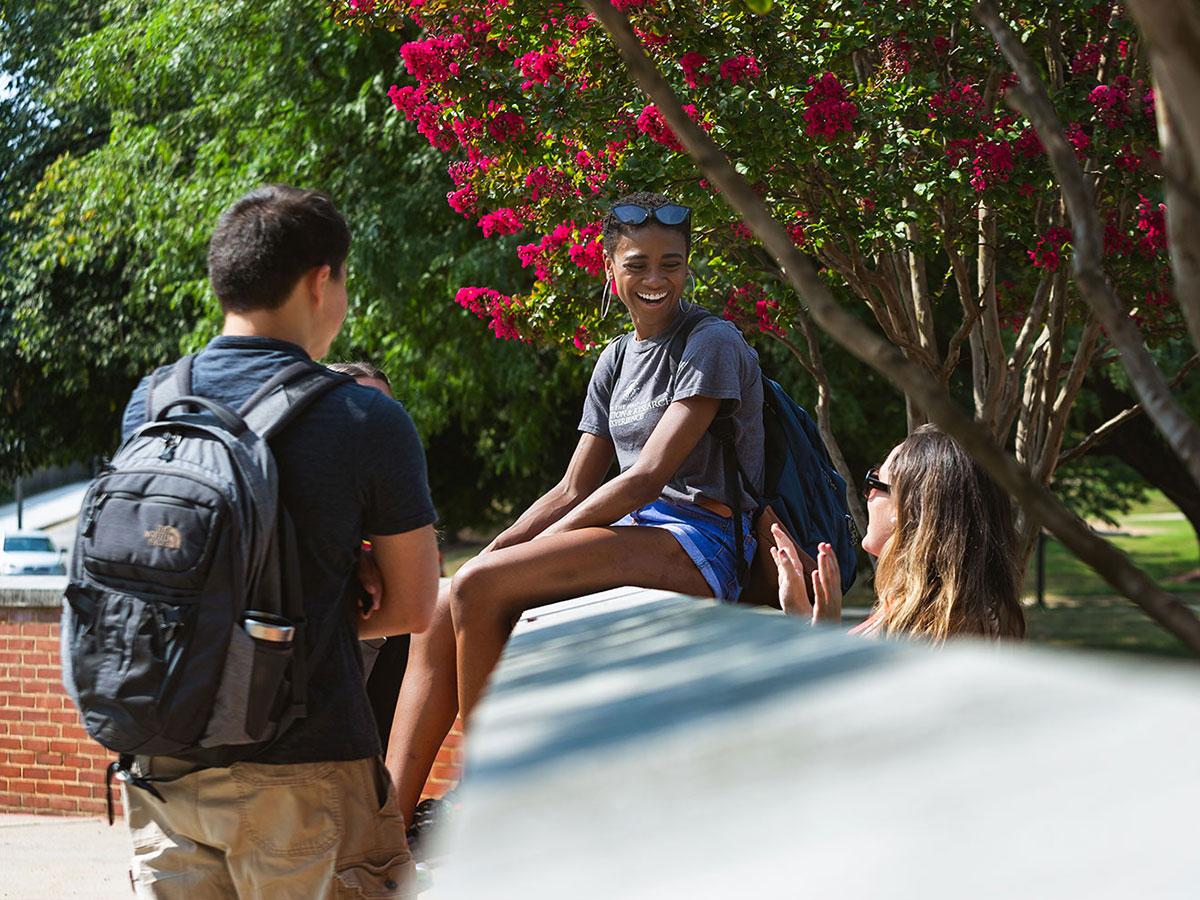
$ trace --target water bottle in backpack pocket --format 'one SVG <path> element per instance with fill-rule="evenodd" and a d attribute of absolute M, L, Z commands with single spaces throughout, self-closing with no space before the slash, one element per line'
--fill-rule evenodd
<path fill-rule="evenodd" d="M 64 603 L 62 629 L 63 680 L 90 735 L 106 747 L 125 755 L 167 755 L 215 765 L 252 756 L 305 713 L 307 667 L 304 616 L 295 539 L 287 513 L 277 503 L 277 473 L 266 439 L 323 391 L 347 379 L 312 363 L 296 363 L 267 384 L 238 411 L 190 394 L 190 357 L 176 365 L 173 391 L 150 385 L 147 422 L 131 434 L 85 495 Z"/>

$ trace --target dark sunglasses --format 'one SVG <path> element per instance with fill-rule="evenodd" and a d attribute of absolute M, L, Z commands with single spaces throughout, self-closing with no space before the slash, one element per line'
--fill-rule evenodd
<path fill-rule="evenodd" d="M 879 467 L 872 467 L 867 472 L 864 479 L 863 497 L 869 499 L 872 490 L 876 490 L 884 494 L 889 494 L 891 485 L 879 479 Z"/>
<path fill-rule="evenodd" d="M 611 208 L 611 213 L 620 223 L 634 226 L 643 224 L 652 216 L 660 223 L 667 226 L 677 226 L 687 221 L 691 214 L 691 209 L 682 205 L 670 204 L 653 209 L 648 208 L 638 204 L 619 204 Z"/>

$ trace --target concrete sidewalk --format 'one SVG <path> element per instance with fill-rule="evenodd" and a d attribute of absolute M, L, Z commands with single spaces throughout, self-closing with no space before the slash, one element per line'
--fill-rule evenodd
<path fill-rule="evenodd" d="M 128 866 L 131 850 L 127 831 L 122 821 L 109 828 L 106 820 L 97 818 L 62 817 L 9 814 L 0 814 L 0 858 L 4 873 L 0 881 L 0 900 L 57 900 L 61 898 L 88 898 L 92 900 L 108 900 L 133 896 L 129 885 Z"/>

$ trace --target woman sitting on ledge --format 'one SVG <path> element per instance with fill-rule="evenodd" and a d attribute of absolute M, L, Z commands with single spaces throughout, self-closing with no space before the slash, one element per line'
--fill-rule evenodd
<path fill-rule="evenodd" d="M 757 356 L 734 326 L 684 301 L 690 245 L 690 210 L 656 194 L 638 193 L 618 200 L 603 222 L 607 304 L 610 290 L 629 311 L 634 333 L 608 345 L 598 360 L 587 393 L 578 444 L 563 479 L 459 571 L 440 598 L 431 628 L 412 638 L 410 664 L 403 681 L 386 762 L 399 790 L 402 810 L 409 822 L 438 750 L 460 709 L 467 718 L 481 695 L 513 627 L 524 611 L 550 602 L 626 585 L 734 600 L 738 590 L 730 496 L 726 496 L 720 445 L 708 431 L 722 400 L 732 400 L 736 450 L 755 491 L 762 491 L 763 453 L 762 388 Z M 674 373 L 670 356 L 672 337 L 696 319 Z M 753 557 L 755 543 L 748 514 L 744 519 L 746 561 Z M 604 483 L 615 452 L 621 474 Z M 753 510 L 754 498 L 743 490 L 741 509 Z"/>
<path fill-rule="evenodd" d="M 883 465 L 869 472 L 863 490 L 868 502 L 868 529 L 861 546 L 879 560 L 875 578 L 877 601 L 868 618 L 852 631 L 872 635 L 907 635 L 939 643 L 952 636 L 971 635 L 992 638 L 1023 638 L 1025 630 L 1015 558 L 1016 541 L 1009 495 L 953 439 L 932 425 L 923 425 L 890 452 Z M 841 585 L 836 556 L 828 543 L 820 546 L 816 568 L 811 574 L 813 602 L 809 601 L 800 554 L 786 533 L 776 525 L 772 530 L 778 546 L 771 551 L 780 572 L 779 595 L 784 611 L 820 622 L 838 622 L 841 618 Z"/>

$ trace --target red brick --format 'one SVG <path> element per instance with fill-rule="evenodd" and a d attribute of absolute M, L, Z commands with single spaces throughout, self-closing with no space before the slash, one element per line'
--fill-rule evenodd
<path fill-rule="evenodd" d="M 35 790 L 35 786 L 33 781 L 27 780 L 9 779 L 9 787 L 11 791 L 21 794 L 33 794 Z"/>
<path fill-rule="evenodd" d="M 79 755 L 73 752 L 68 754 L 64 754 L 63 761 L 63 765 L 73 773 L 77 773 L 81 770 L 92 767 L 96 762 L 94 758 L 89 756 Z"/>
<path fill-rule="evenodd" d="M 8 705 L 12 707 L 32 708 L 37 705 L 33 696 L 14 694 L 8 696 Z"/>
<path fill-rule="evenodd" d="M 21 709 L 8 705 L 8 697 L 4 696 L 0 696 L 0 721 L 17 722 L 21 721 Z"/>
<path fill-rule="evenodd" d="M 6 736 L 4 737 L 0 737 L 0 750 L 17 750 L 21 748 L 22 743 L 18 738 Z"/>
<path fill-rule="evenodd" d="M 22 798 L 19 794 L 8 792 L 0 793 L 0 809 L 20 809 Z"/>
<path fill-rule="evenodd" d="M 43 738 L 29 737 L 24 740 L 24 750 L 36 753 L 47 752 L 49 749 L 49 741 Z"/>
<path fill-rule="evenodd" d="M 36 708 L 57 710 L 62 708 L 62 704 L 63 698 L 57 694 L 42 693 L 35 695 L 35 704 Z"/>
<path fill-rule="evenodd" d="M 4 763 L 6 764 L 0 764 L 0 778 L 8 779 L 11 778 L 20 778 L 22 770 L 20 766 Z"/>
<path fill-rule="evenodd" d="M 38 666 L 39 665 L 49 665 L 52 660 L 51 652 L 39 650 L 30 650 L 22 654 L 22 662 L 26 665 Z"/>
<path fill-rule="evenodd" d="M 37 794 L 48 796 L 62 796 L 64 791 L 64 786 L 60 783 L 48 781 L 42 781 L 37 784 Z"/>
<path fill-rule="evenodd" d="M 22 777 L 26 779 L 31 779 L 35 781 L 48 781 L 50 778 L 50 771 L 46 768 L 39 766 L 34 766 L 30 767 L 23 767 L 22 772 Z"/>
<path fill-rule="evenodd" d="M 0 650 L 0 664 L 7 665 L 19 665 L 22 661 L 22 656 L 20 650 L 11 649 L 6 646 L 4 650 Z M 5 641 L 6 645 L 9 642 Z"/>
<path fill-rule="evenodd" d="M 35 762 L 41 765 L 57 767 L 61 767 L 63 762 L 63 755 L 60 753 L 49 752 L 36 754 L 35 758 Z"/>
<path fill-rule="evenodd" d="M 35 723 L 32 730 L 34 735 L 39 738 L 52 739 L 58 739 L 61 735 L 61 726 L 51 723 Z"/>
<path fill-rule="evenodd" d="M 34 753 L 26 749 L 24 750 L 11 752 L 8 756 L 8 763 L 16 765 L 30 765 L 34 763 Z"/>
<path fill-rule="evenodd" d="M 61 811 L 78 811 L 79 804 L 77 800 L 73 798 L 59 797 L 51 797 L 48 804 L 50 809 Z"/>
<path fill-rule="evenodd" d="M 86 798 L 90 799 L 92 796 L 92 792 L 91 788 L 85 785 L 73 784 L 67 784 L 62 787 L 62 793 L 67 797 Z"/>
<path fill-rule="evenodd" d="M 69 711 L 64 710 L 50 711 L 48 714 L 48 719 L 53 722 L 64 725 L 74 726 L 82 734 L 87 734 L 83 730 L 80 724 L 78 715 L 73 708 Z M 66 728 L 63 733 L 66 734 Z"/>

